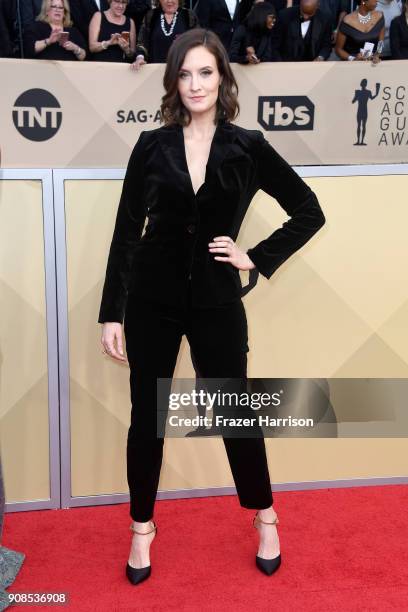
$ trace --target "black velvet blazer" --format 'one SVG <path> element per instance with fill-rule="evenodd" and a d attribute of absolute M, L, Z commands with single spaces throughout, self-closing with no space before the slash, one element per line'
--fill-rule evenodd
<path fill-rule="evenodd" d="M 238 299 L 244 294 L 238 269 L 230 263 L 213 259 L 216 253 L 210 253 L 208 245 L 216 236 L 227 235 L 235 241 L 250 203 L 259 188 L 274 197 L 290 218 L 269 236 L 247 251 L 258 272 L 268 279 L 278 267 L 313 236 L 325 222 L 325 218 L 314 193 L 283 158 L 275 150 L 258 130 L 249 130 L 221 120 L 217 125 L 210 150 L 204 182 L 195 195 L 188 169 L 185 150 L 183 128 L 178 125 L 162 126 L 152 130 L 142 131 L 130 157 L 124 181 L 110 248 L 98 322 L 123 322 L 128 293 L 135 292 L 141 297 L 169 305 L 184 305 L 187 283 L 191 281 L 193 305 L 197 307 L 217 306 Z M 142 235 L 146 217 L 147 223 Z"/>

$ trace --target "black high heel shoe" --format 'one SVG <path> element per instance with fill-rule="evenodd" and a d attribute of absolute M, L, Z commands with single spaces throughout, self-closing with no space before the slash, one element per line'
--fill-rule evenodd
<path fill-rule="evenodd" d="M 264 573 L 269 576 L 273 574 L 277 570 L 281 564 L 281 555 L 279 552 L 278 556 L 271 559 L 267 559 L 260 557 L 256 554 L 256 564 L 258 568 Z M 270 524 L 278 524 L 279 520 L 277 516 L 273 522 L 267 522 L 260 519 L 257 512 L 254 518 L 253 524 L 256 529 L 259 523 Z"/>
<path fill-rule="evenodd" d="M 146 566 L 141 568 L 136 568 L 132 567 L 128 562 L 126 568 L 126 575 L 130 582 L 134 585 L 136 585 L 145 580 L 150 576 L 151 572 L 151 565 Z M 151 530 L 144 533 L 136 530 L 133 523 L 130 525 L 130 529 L 135 533 L 142 535 L 146 535 L 152 533 L 153 531 L 157 533 L 157 527 L 154 521 L 155 520 L 151 520 L 154 526 Z"/>

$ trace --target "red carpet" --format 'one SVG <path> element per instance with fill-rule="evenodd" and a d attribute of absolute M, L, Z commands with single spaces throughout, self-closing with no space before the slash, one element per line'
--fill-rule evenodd
<path fill-rule="evenodd" d="M 252 526 L 253 511 L 241 509 L 236 497 L 221 497 L 157 501 L 155 516 L 159 531 L 151 547 L 152 576 L 144 583 L 135 587 L 128 583 L 124 571 L 132 535 L 127 504 L 108 506 L 14 513 L 6 514 L 2 545 L 27 554 L 22 569 L 9 591 L 69 591 L 71 604 L 65 607 L 43 606 L 25 606 L 10 608 L 35 611 L 58 609 L 111 611 L 228 610 L 325 611 L 408 610 L 408 487 L 404 485 L 274 493 L 274 506 L 280 518 L 279 529 L 283 564 L 272 577 L 263 576 L 256 567 L 257 532 Z"/>

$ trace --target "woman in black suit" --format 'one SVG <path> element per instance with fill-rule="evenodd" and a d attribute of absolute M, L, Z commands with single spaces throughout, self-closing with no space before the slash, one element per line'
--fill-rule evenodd
<path fill-rule="evenodd" d="M 180 35 L 170 48 L 163 82 L 165 92 L 160 109 L 166 125 L 141 133 L 131 155 L 125 177 L 110 250 L 98 321 L 103 324 L 101 340 L 104 352 L 116 359 L 126 361 L 123 349 L 122 324 L 123 319 L 130 376 L 132 410 L 127 445 L 127 472 L 130 494 L 131 528 L 134 534 L 126 572 L 129 580 L 136 585 L 150 575 L 149 547 L 157 528 L 152 519 L 161 466 L 164 439 L 157 430 L 157 378 L 172 379 L 182 336 L 186 334 L 200 377 L 246 380 L 248 343 L 246 312 L 241 299 L 243 291 L 238 270 L 255 270 L 267 278 L 292 254 L 308 241 L 326 221 L 314 193 L 267 141 L 260 130 L 248 130 L 230 123 L 238 115 L 237 86 L 225 49 L 215 33 L 197 28 Z M 261 431 L 257 437 L 223 437 L 226 450 L 241 506 L 257 510 L 253 525 L 259 528 L 260 544 L 256 558 L 257 567 L 270 576 L 279 566 L 281 559 L 264 440 Z M 291 218 L 269 236 L 245 253 L 235 242 L 248 206 L 259 188 L 277 200 Z M 141 238 L 146 215 L 148 222 Z"/>
<path fill-rule="evenodd" d="M 392 59 L 408 59 L 408 0 L 404 0 L 403 5 L 403 10 L 401 15 L 393 19 L 390 26 L 390 39 L 391 55 Z"/>

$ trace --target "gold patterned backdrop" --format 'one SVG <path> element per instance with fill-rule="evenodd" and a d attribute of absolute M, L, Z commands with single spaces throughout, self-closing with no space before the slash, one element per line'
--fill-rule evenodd
<path fill-rule="evenodd" d="M 403 276 L 408 264 L 408 252 L 404 227 L 408 221 L 408 213 L 403 198 L 396 197 L 408 187 L 408 176 L 385 176 L 379 177 L 331 177 L 306 179 L 318 196 L 326 216 L 326 225 L 306 246 L 289 260 L 268 280 L 262 278 L 244 300 L 249 323 L 249 377 L 408 377 L 408 288 Z M 96 321 L 121 181 L 66 181 L 67 258 L 70 344 L 72 453 L 72 479 L 74 496 L 126 491 L 125 466 L 125 446 L 130 410 L 128 368 L 101 355 L 99 343 L 101 327 Z M 408 465 L 406 439 L 276 439 L 266 440 L 273 482 L 283 482 L 405 475 Z M 222 441 L 218 439 L 166 439 L 160 490 L 200 488 L 233 485 Z M 274 200 L 262 192 L 258 192 L 251 205 L 237 241 L 244 248 L 255 244 L 285 220 L 286 216 Z M 194 377 L 187 341 L 183 339 L 175 373 L 180 378 Z M 347 418 L 347 406 L 336 406 L 338 418 Z"/>
<path fill-rule="evenodd" d="M 367 176 L 363 176 L 306 178 L 319 197 L 328 222 L 320 232 L 267 281 L 261 277 L 255 289 L 244 299 L 249 325 L 249 377 L 366 377 L 407 378 L 408 367 L 407 208 L 405 204 L 407 176 Z M 156 128 L 163 66 L 147 66 L 137 75 L 124 65 L 85 64 L 8 60 L 0 60 L 0 80 L 8 85 L 0 90 L 0 141 L 3 168 L 124 168 L 140 130 Z M 241 112 L 237 124 L 263 130 L 269 141 L 293 164 L 386 163 L 406 161 L 403 121 L 406 114 L 404 63 L 389 61 L 375 67 L 331 61 L 313 65 L 262 65 L 248 69 L 233 64 L 240 89 Z M 72 468 L 72 495 L 126 492 L 125 443 L 130 411 L 128 369 L 101 356 L 99 344 L 100 326 L 96 323 L 107 257 L 121 186 L 120 180 L 66 180 L 65 185 Z M 41 181 L 0 179 L 0 440 L 8 502 L 49 498 L 50 487 L 44 244 Z M 282 482 L 407 475 L 407 440 L 394 439 L 267 439 L 272 480 Z M 167 440 L 160 489 L 199 488 L 233 485 L 221 440 Z M 244 248 L 254 245 L 287 217 L 268 195 L 259 192 L 252 202 L 238 240 Z M 351 103 L 366 77 L 368 89 L 379 94 L 368 103 L 367 147 L 355 146 L 357 102 Z M 188 345 L 183 341 L 176 369 L 175 377 L 193 377 Z M 38 88 L 53 96 L 59 106 L 34 108 Z M 27 126 L 34 111 L 45 126 L 34 133 Z M 296 129 L 301 106 L 306 106 L 306 129 Z M 350 408 L 337 406 L 339 416 L 348 419 Z M 41 140 L 49 128 L 53 135 Z M 288 121 L 288 130 L 277 129 Z"/>
<path fill-rule="evenodd" d="M 44 256 L 44 243 L 41 181 L 32 180 L 0 180 L 0 414 L 0 443 L 7 502 L 50 498 L 49 460 L 48 383 Z"/>

